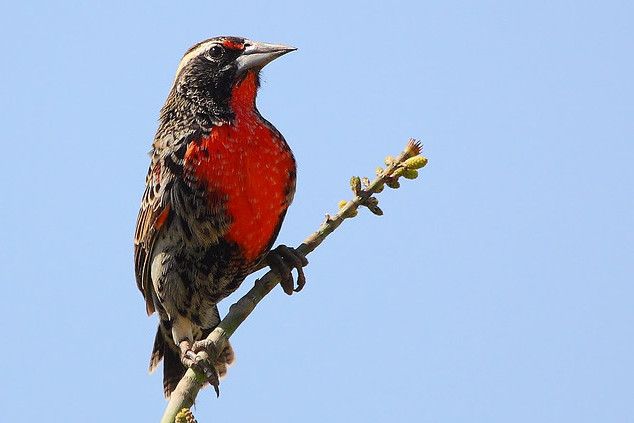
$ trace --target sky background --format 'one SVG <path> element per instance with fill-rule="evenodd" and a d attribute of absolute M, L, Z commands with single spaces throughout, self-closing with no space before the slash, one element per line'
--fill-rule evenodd
<path fill-rule="evenodd" d="M 311 256 L 306 289 L 289 298 L 276 288 L 232 338 L 238 356 L 217 400 L 209 388 L 200 394 L 195 412 L 198 421 L 319 422 L 331 421 L 520 422 L 634 422 L 634 35 L 632 2 L 548 1 L 520 2 L 290 2 L 4 2 L 0 8 L 2 167 L 0 275 L 4 338 L 0 352 L 0 407 L 3 421 L 158 421 L 164 409 L 161 374 L 146 374 L 157 318 L 148 318 L 133 276 L 132 238 L 158 114 L 182 54 L 191 44 L 214 35 L 240 35 L 263 41 L 293 44 L 300 49 L 266 67 L 258 101 L 260 112 L 284 134 L 298 160 L 298 191 L 278 240 L 294 246 L 312 232 L 341 199 L 348 198 L 350 175 L 371 175 L 386 155 L 399 153 L 409 136 L 422 139 L 430 161 L 421 178 L 380 194 L 383 218 L 362 210 L 357 219 L 348 221 Z M 250 278 L 239 292 L 253 285 Z"/>

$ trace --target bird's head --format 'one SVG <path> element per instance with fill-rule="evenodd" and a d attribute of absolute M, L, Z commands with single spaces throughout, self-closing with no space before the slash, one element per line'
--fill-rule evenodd
<path fill-rule="evenodd" d="M 190 103 L 195 107 L 207 110 L 212 114 L 217 114 L 220 120 L 224 120 L 224 113 L 234 114 L 236 105 L 232 105 L 232 101 L 247 104 L 251 102 L 254 106 L 255 94 L 259 85 L 259 71 L 266 65 L 275 59 L 296 49 L 290 46 L 258 42 L 238 37 L 221 36 L 212 38 L 198 43 L 193 46 L 185 53 L 178 66 L 170 95 L 171 99 L 181 102 Z M 236 99 L 236 96 L 253 98 L 246 98 Z"/>

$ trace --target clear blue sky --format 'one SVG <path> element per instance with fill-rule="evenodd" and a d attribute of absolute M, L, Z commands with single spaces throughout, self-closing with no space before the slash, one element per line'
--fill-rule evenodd
<path fill-rule="evenodd" d="M 210 389 L 201 394 L 196 412 L 199 421 L 319 422 L 334 421 L 517 422 L 634 422 L 634 51 L 634 8 L 631 2 L 543 1 L 519 2 L 318 2 L 311 6 L 293 2 L 36 2 L 4 2 L 0 9 L 2 182 L 0 268 L 4 347 L 0 349 L 0 406 L 3 421 L 157 421 L 164 408 L 160 376 L 145 373 L 157 321 L 147 317 L 133 278 L 132 237 L 157 118 L 182 53 L 194 42 L 223 33 L 298 46 L 299 50 L 266 67 L 258 103 L 262 113 L 284 133 L 299 162 L 298 192 L 278 241 L 296 245 L 347 195 L 350 175 L 370 175 L 386 154 L 396 154 L 411 135 L 422 139 L 430 162 L 421 179 L 380 195 L 384 217 L 361 212 L 310 257 L 307 288 L 289 299 L 278 288 L 233 337 L 238 356 L 217 400 Z"/>

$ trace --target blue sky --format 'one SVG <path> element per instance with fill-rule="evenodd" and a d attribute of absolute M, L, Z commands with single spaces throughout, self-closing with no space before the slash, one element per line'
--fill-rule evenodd
<path fill-rule="evenodd" d="M 310 5 L 293 2 L 101 2 L 5 2 L 0 8 L 0 44 L 3 54 L 0 110 L 3 194 L 0 216 L 5 224 L 0 249 L 4 346 L 0 351 L 0 403 L 4 421 L 157 421 L 164 408 L 160 375 L 146 372 L 156 321 L 147 317 L 133 278 L 132 237 L 157 117 L 181 55 L 191 44 L 213 35 L 228 34 L 295 45 L 300 49 L 266 67 L 258 103 L 261 111 L 285 136 L 299 161 L 298 191 L 278 241 L 297 245 L 348 193 L 349 176 L 372 174 L 385 155 L 398 153 L 410 135 L 421 139 L 430 162 L 420 179 L 380 194 L 383 218 L 363 211 L 311 255 L 306 290 L 290 299 L 276 289 L 233 337 L 238 359 L 222 386 L 220 400 L 209 389 L 200 394 L 196 414 L 199 421 L 297 421 L 562 422 L 634 422 L 634 277 L 634 112 L 633 7 L 630 2 L 543 1 L 523 2 L 320 2 Z"/>

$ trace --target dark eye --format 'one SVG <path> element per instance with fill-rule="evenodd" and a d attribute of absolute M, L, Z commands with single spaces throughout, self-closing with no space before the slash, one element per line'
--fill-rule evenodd
<path fill-rule="evenodd" d="M 209 54 L 210 58 L 217 59 L 221 57 L 224 52 L 224 48 L 219 45 L 215 45 L 209 50 Z"/>

